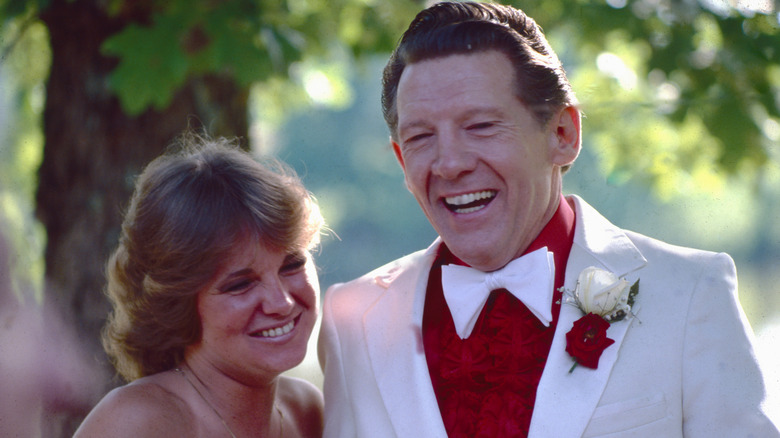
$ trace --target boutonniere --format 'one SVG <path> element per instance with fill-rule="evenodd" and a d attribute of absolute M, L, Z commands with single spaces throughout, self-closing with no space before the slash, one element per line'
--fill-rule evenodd
<path fill-rule="evenodd" d="M 607 338 L 607 330 L 610 324 L 624 319 L 627 315 L 632 315 L 631 308 L 639 291 L 639 279 L 632 284 L 623 277 L 619 277 L 611 272 L 594 267 L 588 267 L 580 273 L 574 291 L 563 289 L 564 297 L 562 302 L 576 306 L 586 315 L 574 322 L 572 329 L 566 334 L 566 352 L 574 359 L 574 363 L 569 372 L 571 373 L 578 364 L 591 368 L 596 369 L 601 355 L 606 348 L 613 344 L 614 340 Z"/>

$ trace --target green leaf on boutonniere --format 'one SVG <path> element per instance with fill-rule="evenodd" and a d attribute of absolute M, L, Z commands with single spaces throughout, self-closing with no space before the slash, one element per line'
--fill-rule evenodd
<path fill-rule="evenodd" d="M 633 307 L 635 300 L 635 299 L 639 292 L 639 279 L 636 279 L 638 280 L 631 285 L 629 292 L 627 302 L 629 306 L 629 307 Z"/>

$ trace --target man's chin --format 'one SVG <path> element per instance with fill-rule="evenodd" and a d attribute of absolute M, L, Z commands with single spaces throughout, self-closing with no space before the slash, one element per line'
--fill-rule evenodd
<path fill-rule="evenodd" d="M 447 246 L 452 253 L 461 260 L 470 266 L 485 272 L 493 271 L 501 268 L 511 261 L 511 257 L 504 257 L 497 253 L 495 249 L 500 248 L 501 244 L 492 245 L 484 241 L 458 241 L 446 242 Z"/>

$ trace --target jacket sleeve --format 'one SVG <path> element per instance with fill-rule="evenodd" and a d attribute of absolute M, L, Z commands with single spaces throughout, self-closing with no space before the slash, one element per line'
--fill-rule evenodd
<path fill-rule="evenodd" d="M 692 294 L 685 325 L 683 361 L 683 431 L 685 437 L 754 437 L 769 438 L 780 437 L 777 426 L 770 420 L 762 405 L 766 395 L 764 380 L 753 347 L 753 333 L 738 301 L 736 269 L 733 261 L 727 254 L 718 254 L 702 271 Z"/>

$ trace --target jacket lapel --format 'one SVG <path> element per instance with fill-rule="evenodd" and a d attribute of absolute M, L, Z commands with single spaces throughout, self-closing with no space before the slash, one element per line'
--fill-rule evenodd
<path fill-rule="evenodd" d="M 428 370 L 422 340 L 422 319 L 428 274 L 440 242 L 438 238 L 427 250 L 403 265 L 398 265 L 374 279 L 377 285 L 387 289 L 364 315 L 365 340 L 378 387 L 397 436 L 447 437 L 445 431 Z"/>
<path fill-rule="evenodd" d="M 534 411 L 528 437 L 581 437 L 585 430 L 606 386 L 612 369 L 617 359 L 622 342 L 634 319 L 629 317 L 610 326 L 607 336 L 616 342 L 604 351 L 595 370 L 579 366 L 569 374 L 573 361 L 565 351 L 566 343 L 565 336 L 575 321 L 584 315 L 575 306 L 563 304 L 560 314 L 550 353 L 538 388 Z M 646 260 L 622 231 L 610 223 L 579 197 L 573 196 L 576 206 L 577 222 L 574 241 L 568 261 L 564 284 L 565 289 L 573 290 L 580 272 L 589 266 L 596 266 L 632 280 L 637 277 L 631 274 L 645 265 Z M 638 312 L 638 305 L 633 308 L 634 313 Z"/>

